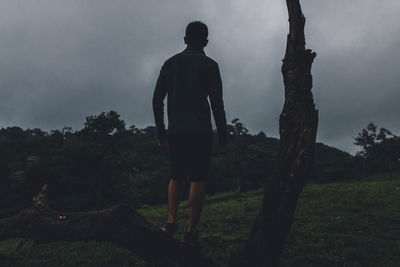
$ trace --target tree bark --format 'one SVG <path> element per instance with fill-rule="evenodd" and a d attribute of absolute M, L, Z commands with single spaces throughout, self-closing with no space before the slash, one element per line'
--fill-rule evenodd
<path fill-rule="evenodd" d="M 89 240 L 110 241 L 121 247 L 126 248 L 138 255 L 148 262 L 156 266 L 190 266 L 215 266 L 212 261 L 201 254 L 199 250 L 174 238 L 170 235 L 165 233 L 147 221 L 144 217 L 128 206 L 123 204 L 116 205 L 109 208 L 97 211 L 81 212 L 62 212 L 51 209 L 46 202 L 46 190 L 47 186 L 44 186 L 41 192 L 35 197 L 33 206 L 23 210 L 15 216 L 5 218 L 0 220 L 0 240 L 18 237 L 31 239 L 37 242 L 42 243 L 61 241 L 84 241 Z"/>
<path fill-rule="evenodd" d="M 262 209 L 255 221 L 246 244 L 242 250 L 232 256 L 230 260 L 230 266 L 279 266 L 280 256 L 283 250 L 285 241 L 291 227 L 298 199 L 303 187 L 313 168 L 315 144 L 318 122 L 318 113 L 315 107 L 311 90 L 312 84 L 311 66 L 316 54 L 310 50 L 305 48 L 305 39 L 304 32 L 305 18 L 302 13 L 299 0 L 286 0 L 289 16 L 289 33 L 287 37 L 287 43 L 286 52 L 281 69 L 283 74 L 285 90 L 285 102 L 279 119 L 280 139 L 280 148 L 278 162 L 273 174 L 265 186 L 263 205 Z"/>

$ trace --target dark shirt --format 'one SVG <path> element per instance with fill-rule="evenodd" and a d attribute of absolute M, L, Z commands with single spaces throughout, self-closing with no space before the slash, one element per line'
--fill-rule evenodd
<path fill-rule="evenodd" d="M 164 122 L 164 105 L 163 101 L 167 94 L 168 128 L 168 133 L 189 132 L 212 132 L 210 105 L 206 97 L 209 97 L 214 118 L 218 132 L 219 144 L 223 145 L 227 143 L 227 133 L 226 118 L 222 96 L 222 85 L 220 73 L 218 65 L 214 60 L 205 55 L 204 51 L 188 47 L 182 52 L 177 54 L 165 61 L 161 69 L 153 95 L 153 109 L 158 138 L 163 141 L 166 137 L 166 132 Z"/>

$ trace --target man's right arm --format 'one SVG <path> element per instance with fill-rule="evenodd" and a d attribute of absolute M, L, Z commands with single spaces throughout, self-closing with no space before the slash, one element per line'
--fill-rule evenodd
<path fill-rule="evenodd" d="M 154 92 L 152 101 L 153 111 L 155 119 L 157 138 L 159 142 L 164 143 L 166 140 L 166 131 L 164 121 L 164 104 L 163 102 L 166 96 L 167 92 L 166 80 L 165 73 L 165 64 L 164 64 L 161 69 L 156 85 Z"/>
<path fill-rule="evenodd" d="M 224 108 L 223 96 L 222 91 L 222 83 L 219 68 L 216 62 L 212 69 L 211 74 L 210 84 L 209 91 L 209 97 L 214 118 L 217 129 L 218 136 L 220 148 L 226 146 L 228 142 L 227 137 L 227 131 L 226 116 Z"/>

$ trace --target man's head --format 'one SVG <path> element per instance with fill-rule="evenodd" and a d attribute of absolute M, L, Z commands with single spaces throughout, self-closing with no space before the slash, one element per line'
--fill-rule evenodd
<path fill-rule="evenodd" d="M 203 23 L 199 21 L 196 21 L 189 23 L 186 28 L 186 35 L 184 39 L 185 43 L 186 44 L 193 47 L 199 48 L 203 48 L 207 45 L 208 41 L 207 39 L 208 35 L 208 30 L 207 26 Z"/>

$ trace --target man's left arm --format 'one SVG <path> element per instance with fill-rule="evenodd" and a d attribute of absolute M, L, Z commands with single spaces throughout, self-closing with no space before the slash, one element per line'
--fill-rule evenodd
<path fill-rule="evenodd" d="M 165 63 L 161 69 L 160 73 L 158 77 L 152 100 L 153 110 L 154 115 L 155 119 L 157 138 L 160 145 L 166 145 L 167 137 L 167 133 L 165 128 L 164 119 L 164 100 L 166 96 L 167 92 L 166 79 L 166 73 L 165 75 L 166 70 Z"/>
<path fill-rule="evenodd" d="M 227 130 L 226 116 L 224 106 L 222 90 L 222 84 L 221 77 L 219 69 L 218 64 L 215 64 L 212 69 L 212 71 L 210 75 L 209 96 L 212 111 L 217 129 L 218 136 L 220 148 L 224 151 L 227 150 L 227 145 L 228 141 Z"/>

